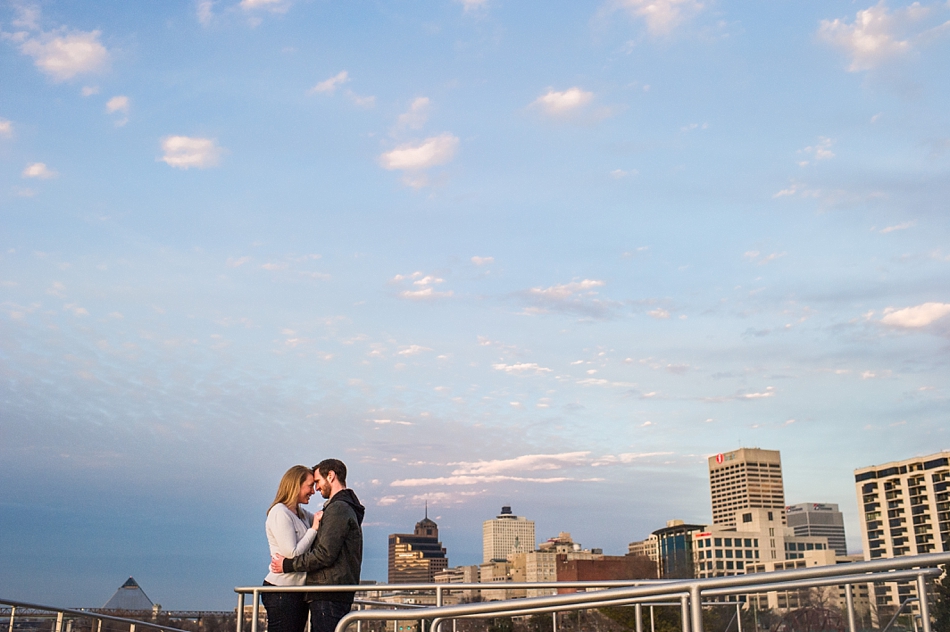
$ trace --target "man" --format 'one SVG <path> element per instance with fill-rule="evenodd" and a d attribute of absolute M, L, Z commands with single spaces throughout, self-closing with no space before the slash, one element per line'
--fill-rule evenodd
<path fill-rule="evenodd" d="M 271 569 L 274 573 L 306 571 L 306 585 L 359 585 L 362 554 L 362 535 L 361 526 L 365 511 L 354 492 L 346 487 L 346 465 L 337 459 L 327 459 L 314 466 L 314 483 L 316 488 L 327 501 L 323 510 L 315 515 L 314 522 L 319 524 L 316 537 L 308 552 L 294 558 L 284 558 L 276 554 L 272 560 Z M 351 591 L 308 593 L 311 622 L 310 632 L 333 632 L 340 619 L 350 611 L 355 593 Z"/>

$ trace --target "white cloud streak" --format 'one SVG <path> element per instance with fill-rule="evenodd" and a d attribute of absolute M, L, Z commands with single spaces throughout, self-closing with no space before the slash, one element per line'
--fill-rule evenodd
<path fill-rule="evenodd" d="M 587 105 L 593 98 L 593 93 L 585 91 L 578 87 L 573 87 L 563 91 L 556 91 L 552 88 L 532 102 L 531 106 L 539 108 L 545 113 L 551 116 L 561 116 L 569 114 Z"/>
<path fill-rule="evenodd" d="M 109 63 L 109 52 L 99 41 L 100 31 L 84 32 L 60 30 L 27 38 L 20 47 L 21 52 L 33 58 L 37 68 L 56 82 L 66 81 L 79 75 L 102 71 Z"/>
<path fill-rule="evenodd" d="M 29 164 L 23 171 L 21 175 L 25 178 L 52 179 L 59 174 L 54 170 L 48 168 L 46 164 L 41 162 Z"/>
<path fill-rule="evenodd" d="M 449 133 L 444 133 L 438 136 L 434 136 L 417 143 L 408 143 L 380 155 L 379 160 L 382 167 L 388 170 L 396 170 L 417 171 L 448 163 L 453 159 L 458 148 L 459 138 Z"/>
<path fill-rule="evenodd" d="M 168 136 L 161 141 L 161 145 L 164 155 L 158 159 L 172 167 L 185 170 L 192 168 L 205 169 L 219 165 L 222 150 L 215 140 L 207 138 L 180 136 Z"/>
<path fill-rule="evenodd" d="M 633 17 L 644 21 L 650 34 L 654 36 L 663 36 L 668 35 L 688 19 L 699 13 L 703 8 L 703 4 L 695 0 L 622 0 L 618 3 Z"/>
<path fill-rule="evenodd" d="M 309 90 L 309 94 L 333 94 L 339 86 L 349 81 L 348 72 L 344 70 L 336 75 L 325 80 L 317 84 Z"/>
<path fill-rule="evenodd" d="M 915 329 L 925 327 L 947 316 L 950 312 L 950 304 L 946 303 L 930 302 L 915 306 L 898 309 L 887 307 L 880 322 L 886 325 L 902 328 Z"/>

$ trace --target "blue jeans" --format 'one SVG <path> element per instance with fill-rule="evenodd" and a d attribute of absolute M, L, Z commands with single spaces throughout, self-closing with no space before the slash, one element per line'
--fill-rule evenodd
<path fill-rule="evenodd" d="M 291 593 L 267 592 L 260 595 L 267 614 L 267 632 L 303 632 L 307 622 L 308 605 L 304 600 L 305 593 Z M 263 585 L 271 585 L 265 581 Z"/>
<path fill-rule="evenodd" d="M 336 625 L 351 609 L 351 603 L 347 602 L 333 601 L 313 601 L 309 603 L 311 622 L 310 632 L 334 632 Z"/>

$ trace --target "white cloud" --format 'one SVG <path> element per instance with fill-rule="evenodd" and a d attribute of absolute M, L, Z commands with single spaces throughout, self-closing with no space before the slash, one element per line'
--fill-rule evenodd
<path fill-rule="evenodd" d="M 291 4 L 289 0 L 241 0 L 239 6 L 246 11 L 261 9 L 268 10 L 277 13 L 281 13 L 286 12 Z"/>
<path fill-rule="evenodd" d="M 48 179 L 56 177 L 59 174 L 53 170 L 48 168 L 46 164 L 41 162 L 28 164 L 21 174 L 23 178 L 33 178 Z"/>
<path fill-rule="evenodd" d="M 416 171 L 447 163 L 453 159 L 459 144 L 459 138 L 449 133 L 444 133 L 440 135 L 428 138 L 416 144 L 411 143 L 402 145 L 388 152 L 384 152 L 379 158 L 381 166 L 388 170 L 397 170 Z"/>
<path fill-rule="evenodd" d="M 25 41 L 20 47 L 21 52 L 32 57 L 37 68 L 58 82 L 67 80 L 79 75 L 103 70 L 109 62 L 109 52 L 99 41 L 100 31 L 82 32 L 61 30 L 48 33 L 42 33 Z"/>
<path fill-rule="evenodd" d="M 530 374 L 541 375 L 545 373 L 551 373 L 551 369 L 539 366 L 537 363 L 525 363 L 511 364 L 498 363 L 491 365 L 495 370 L 499 370 L 510 374 L 521 375 Z"/>
<path fill-rule="evenodd" d="M 775 252 L 762 257 L 760 251 L 747 251 L 743 256 L 758 265 L 766 265 L 771 262 L 784 257 L 787 256 L 787 252 Z"/>
<path fill-rule="evenodd" d="M 229 267 L 239 267 L 242 265 L 251 261 L 251 257 L 247 256 L 243 256 L 238 258 L 230 257 L 226 260 L 226 265 Z"/>
<path fill-rule="evenodd" d="M 88 97 L 99 93 L 99 86 L 84 86 L 81 90 L 81 95 L 84 97 Z"/>
<path fill-rule="evenodd" d="M 836 156 L 830 149 L 834 141 L 826 137 L 819 137 L 818 142 L 814 145 L 803 148 L 799 153 L 809 154 L 816 161 L 828 160 Z M 799 162 L 799 166 L 805 166 L 811 163 L 808 160 Z"/>
<path fill-rule="evenodd" d="M 647 314 L 656 319 L 670 319 L 670 313 L 668 310 L 661 308 L 657 308 L 650 311 Z"/>
<path fill-rule="evenodd" d="M 494 258 L 490 256 L 486 257 L 474 256 L 471 259 L 472 263 L 477 266 L 487 265 L 493 263 L 494 263 Z"/>
<path fill-rule="evenodd" d="M 434 286 L 444 283 L 444 279 L 431 275 L 426 275 L 418 270 L 410 275 L 404 275 L 398 274 L 391 280 L 395 283 L 400 283 L 404 281 L 411 281 L 413 286 L 417 289 L 409 289 L 401 291 L 398 295 L 402 298 L 420 300 L 450 297 L 454 294 L 451 290 L 447 291 L 437 291 Z"/>
<path fill-rule="evenodd" d="M 593 93 L 585 91 L 578 87 L 573 87 L 563 91 L 559 92 L 549 88 L 547 93 L 542 95 L 532 102 L 531 106 L 538 107 L 548 115 L 557 116 L 568 114 L 588 104 L 593 98 Z"/>
<path fill-rule="evenodd" d="M 427 121 L 431 104 L 430 99 L 426 97 L 417 97 L 412 103 L 408 111 L 400 115 L 397 120 L 397 126 L 414 129 L 420 129 Z"/>
<path fill-rule="evenodd" d="M 610 176 L 616 179 L 622 179 L 628 176 L 635 176 L 639 174 L 638 170 L 634 169 L 629 170 L 615 169 L 610 172 Z"/>
<path fill-rule="evenodd" d="M 929 302 L 920 305 L 901 309 L 887 308 L 880 322 L 886 325 L 905 328 L 919 328 L 924 327 L 950 314 L 950 304 L 946 303 Z"/>
<path fill-rule="evenodd" d="M 541 454 L 525 455 L 509 459 L 452 463 L 457 467 L 451 474 L 458 475 L 491 475 L 515 472 L 558 470 L 567 467 L 587 465 L 590 452 L 586 451 L 553 454 Z"/>
<path fill-rule="evenodd" d="M 469 12 L 478 10 L 486 7 L 488 3 L 487 0 L 455 0 L 459 3 L 462 4 L 465 12 Z"/>
<path fill-rule="evenodd" d="M 357 107 L 366 108 L 371 108 L 375 106 L 376 96 L 361 96 L 347 89 L 346 94 Z"/>
<path fill-rule="evenodd" d="M 130 102 L 128 97 L 120 95 L 111 98 L 106 105 L 107 112 L 112 113 L 119 112 L 128 114 Z"/>
<path fill-rule="evenodd" d="M 217 166 L 220 160 L 222 150 L 214 139 L 182 136 L 170 136 L 162 139 L 161 146 L 164 154 L 159 160 L 164 162 L 170 166 L 181 169 L 198 168 L 202 169 Z"/>
<path fill-rule="evenodd" d="M 198 21 L 202 26 L 206 26 L 210 25 L 214 17 L 213 10 L 213 0 L 198 0 L 196 3 L 196 17 Z"/>
<path fill-rule="evenodd" d="M 432 348 L 425 347 L 418 345 L 410 345 L 408 346 L 401 347 L 397 354 L 399 355 L 408 356 L 417 355 L 425 351 L 432 351 Z"/>
<path fill-rule="evenodd" d="M 633 17 L 641 19 L 646 23 L 648 31 L 654 36 L 667 35 L 686 20 L 702 10 L 703 4 L 695 0 L 621 0 L 620 5 L 628 11 Z"/>
<path fill-rule="evenodd" d="M 12 122 L 6 119 L 0 118 L 0 137 L 10 138 L 13 134 L 13 127 Z"/>
<path fill-rule="evenodd" d="M 881 234 L 885 234 L 896 231 L 904 230 L 912 227 L 916 225 L 916 220 L 913 220 L 896 225 L 888 226 L 877 231 Z"/>
<path fill-rule="evenodd" d="M 857 12 L 854 20 L 851 24 L 839 19 L 821 21 L 818 32 L 819 37 L 843 51 L 852 58 L 848 70 L 853 72 L 870 70 L 889 60 L 905 54 L 913 49 L 914 40 L 921 39 L 931 33 L 938 33 L 942 27 L 907 35 L 908 26 L 929 14 L 930 9 L 915 2 L 908 7 L 890 12 L 883 0 L 876 5 Z"/>
<path fill-rule="evenodd" d="M 594 289 L 606 285 L 605 281 L 592 279 L 582 279 L 584 280 L 550 286 L 546 288 L 536 287 L 530 289 L 523 295 L 537 306 L 526 308 L 525 313 L 530 314 L 545 313 L 550 310 L 571 312 L 584 314 L 590 316 L 604 316 L 616 304 L 597 298 L 598 292 Z"/>
<path fill-rule="evenodd" d="M 337 87 L 349 81 L 348 72 L 344 70 L 336 75 L 317 84 L 309 90 L 309 94 L 319 93 L 332 94 L 336 91 Z"/>
<path fill-rule="evenodd" d="M 491 484 L 505 482 L 557 483 L 563 483 L 574 479 L 566 477 L 536 478 L 498 475 L 486 476 L 478 476 L 458 475 L 454 476 L 395 480 L 390 485 L 394 487 L 413 487 L 439 485 L 460 485 Z"/>
<path fill-rule="evenodd" d="M 589 292 L 592 288 L 605 286 L 605 282 L 600 280 L 585 279 L 581 281 L 555 285 L 545 288 L 533 288 L 528 292 L 535 296 L 554 299 L 566 299 L 571 297 L 580 292 Z"/>

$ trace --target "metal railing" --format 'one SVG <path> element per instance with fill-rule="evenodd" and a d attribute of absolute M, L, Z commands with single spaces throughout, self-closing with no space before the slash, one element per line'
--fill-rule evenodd
<path fill-rule="evenodd" d="M 50 618 L 55 614 L 56 620 L 53 632 L 63 632 L 65 621 L 69 618 L 86 618 L 95 620 L 97 624 L 95 632 L 102 632 L 102 621 L 109 621 L 129 624 L 129 632 L 135 632 L 137 626 L 146 627 L 167 632 L 187 632 L 180 629 L 151 622 L 109 615 L 83 610 L 69 609 L 4 599 L 0 598 L 0 605 L 11 606 L 9 618 L 8 632 L 14 632 L 14 626 L 18 608 L 51 613 Z M 29 616 L 34 617 L 37 615 L 20 615 L 25 618 Z"/>
<path fill-rule="evenodd" d="M 342 586 L 256 587 L 237 588 L 239 613 L 243 613 L 245 594 L 254 594 L 252 632 L 257 632 L 259 594 L 263 592 L 377 592 L 391 590 L 436 590 L 436 605 L 404 611 L 357 610 L 349 613 L 338 624 L 335 632 L 344 632 L 353 622 L 359 631 L 361 621 L 382 620 L 432 620 L 432 630 L 438 632 L 441 622 L 454 619 L 511 616 L 580 610 L 600 607 L 644 604 L 672 598 L 680 603 L 684 632 L 703 632 L 702 610 L 704 597 L 724 596 L 833 585 L 845 585 L 849 632 L 857 632 L 851 585 L 916 579 L 922 632 L 931 632 L 926 579 L 942 574 L 937 565 L 950 563 L 950 553 L 934 553 L 880 560 L 742 575 L 671 581 L 581 582 L 470 584 L 413 584 Z M 558 588 L 604 588 L 600 591 L 448 606 L 442 605 L 442 591 L 467 590 L 492 590 Z M 243 617 L 238 616 L 237 632 L 243 632 Z M 642 632 L 642 616 L 637 616 L 637 632 Z"/>

